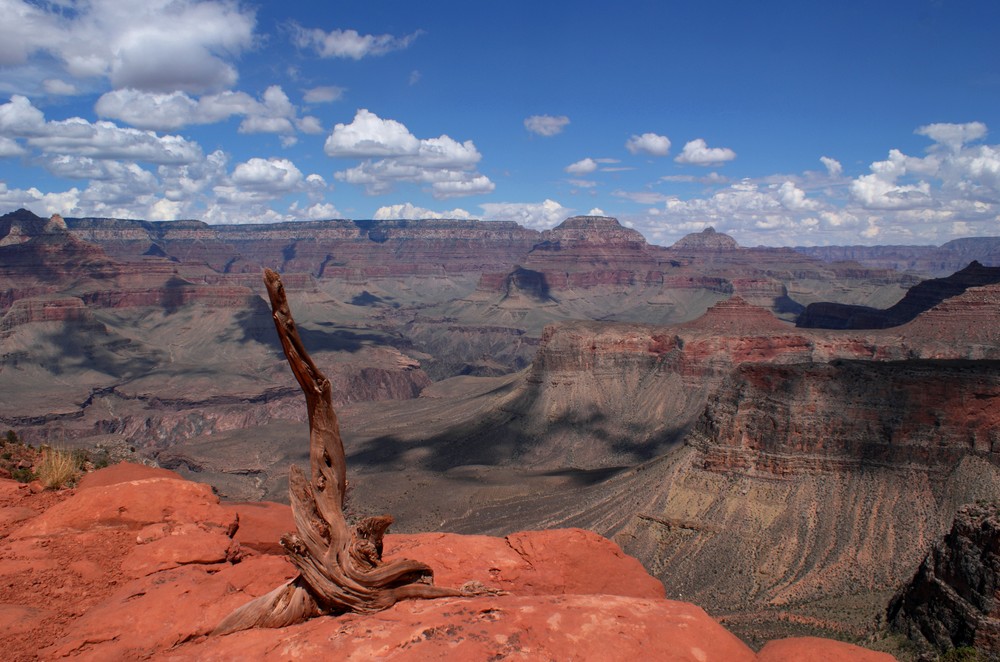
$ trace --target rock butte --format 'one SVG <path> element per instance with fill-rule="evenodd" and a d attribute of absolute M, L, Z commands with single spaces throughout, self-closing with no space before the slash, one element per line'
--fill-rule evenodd
<path fill-rule="evenodd" d="M 34 493 L 11 481 L 0 480 L 0 514 L 16 508 L 30 510 L 32 515 L 15 522 L 0 520 L 0 621 L 5 629 L 5 659 L 15 661 L 64 657 L 93 660 L 126 659 L 211 660 L 334 657 L 347 660 L 380 659 L 698 660 L 702 661 L 889 660 L 893 657 L 828 639 L 777 640 L 757 655 L 695 605 L 663 599 L 663 586 L 609 540 L 580 529 L 522 532 L 503 538 L 446 534 L 389 535 L 389 555 L 416 554 L 431 561 L 440 584 L 474 579 L 509 591 L 509 595 L 402 602 L 379 614 L 316 618 L 296 626 L 271 630 L 252 630 L 221 637 L 205 636 L 230 609 L 292 575 L 293 569 L 283 557 L 260 552 L 274 532 L 290 524 L 287 506 L 221 504 L 208 488 L 142 465 L 120 465 L 96 472 L 73 491 Z M 240 514 L 242 532 L 230 539 L 236 512 Z"/>

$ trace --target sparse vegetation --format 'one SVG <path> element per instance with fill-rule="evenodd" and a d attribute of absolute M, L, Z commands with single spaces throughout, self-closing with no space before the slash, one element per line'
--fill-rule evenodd
<path fill-rule="evenodd" d="M 36 471 L 39 480 L 46 488 L 55 489 L 70 485 L 77 477 L 83 468 L 82 463 L 82 454 L 60 449 L 50 448 L 43 448 L 41 452 L 41 458 L 37 465 Z"/>
<path fill-rule="evenodd" d="M 92 451 L 81 449 L 62 449 L 43 445 L 40 449 L 24 442 L 14 430 L 8 430 L 0 439 L 0 478 L 8 478 L 25 483 L 39 480 L 46 488 L 57 489 L 74 485 L 81 474 L 105 467 L 112 463 L 110 454 L 105 448 Z"/>
<path fill-rule="evenodd" d="M 985 661 L 986 657 L 982 656 L 976 648 L 969 646 L 962 646 L 948 651 L 939 657 L 939 662 L 978 662 Z"/>
<path fill-rule="evenodd" d="M 30 468 L 16 468 L 10 472 L 13 480 L 24 483 L 32 482 L 37 477 Z"/>

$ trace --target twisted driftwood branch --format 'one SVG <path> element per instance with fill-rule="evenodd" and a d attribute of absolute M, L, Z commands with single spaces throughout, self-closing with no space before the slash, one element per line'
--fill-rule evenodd
<path fill-rule="evenodd" d="M 297 532 L 285 534 L 280 541 L 300 573 L 297 577 L 235 610 L 218 625 L 213 634 L 224 634 L 256 627 L 281 627 L 300 622 L 317 615 L 350 612 L 368 613 L 383 610 L 403 599 L 477 595 L 499 593 L 473 582 L 460 589 L 432 586 L 433 569 L 423 563 L 403 558 L 386 563 L 382 560 L 383 536 L 393 521 L 390 515 L 366 518 L 351 531 L 342 513 L 346 484 L 346 460 L 337 417 L 332 404 L 331 383 L 315 365 L 304 347 L 289 308 L 283 285 L 277 273 L 266 268 L 264 278 L 272 309 L 272 315 L 286 358 L 306 398 L 310 431 L 310 477 L 295 465 L 290 468 L 289 494 Z"/>

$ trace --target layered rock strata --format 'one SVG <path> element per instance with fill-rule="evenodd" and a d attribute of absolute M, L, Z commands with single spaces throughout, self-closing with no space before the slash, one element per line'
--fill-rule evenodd
<path fill-rule="evenodd" d="M 506 419 L 491 419 L 486 439 L 525 439 L 515 454 L 523 463 L 549 469 L 607 470 L 598 483 L 563 493 L 521 494 L 449 521 L 458 531 L 485 520 L 496 533 L 525 520 L 536 526 L 584 525 L 611 536 L 665 582 L 672 597 L 693 597 L 750 638 L 773 636 L 787 620 L 855 636 L 872 632 L 884 594 L 908 579 L 931 543 L 945 530 L 959 506 L 970 501 L 1000 497 L 1000 346 L 996 324 L 998 286 L 971 289 L 894 330 L 859 332 L 797 329 L 735 298 L 714 307 L 700 320 L 669 328 L 628 325 L 577 324 L 551 328 L 525 383 L 505 400 Z M 865 608 L 822 619 L 804 605 L 842 605 L 850 598 Z M 463 462 L 487 461 L 485 456 L 455 454 Z M 964 311 L 952 326 L 946 309 Z"/>

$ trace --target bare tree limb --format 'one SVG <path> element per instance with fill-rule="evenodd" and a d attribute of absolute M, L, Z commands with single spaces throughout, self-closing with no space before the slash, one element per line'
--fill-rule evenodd
<path fill-rule="evenodd" d="M 388 563 L 382 560 L 383 536 L 393 521 L 390 515 L 366 518 L 351 530 L 347 524 L 343 512 L 346 483 L 346 459 L 338 421 L 332 402 L 332 384 L 313 362 L 303 344 L 291 313 L 280 277 L 273 270 L 265 269 L 264 276 L 276 329 L 290 367 L 305 395 L 310 431 L 310 476 L 294 465 L 290 468 L 289 495 L 297 532 L 282 536 L 281 543 L 300 573 L 296 578 L 234 611 L 217 626 L 212 634 L 219 635 L 256 627 L 283 627 L 322 614 L 381 611 L 403 599 L 477 595 L 499 593 L 472 582 L 459 589 L 432 586 L 433 571 L 425 563 L 401 558 Z"/>

